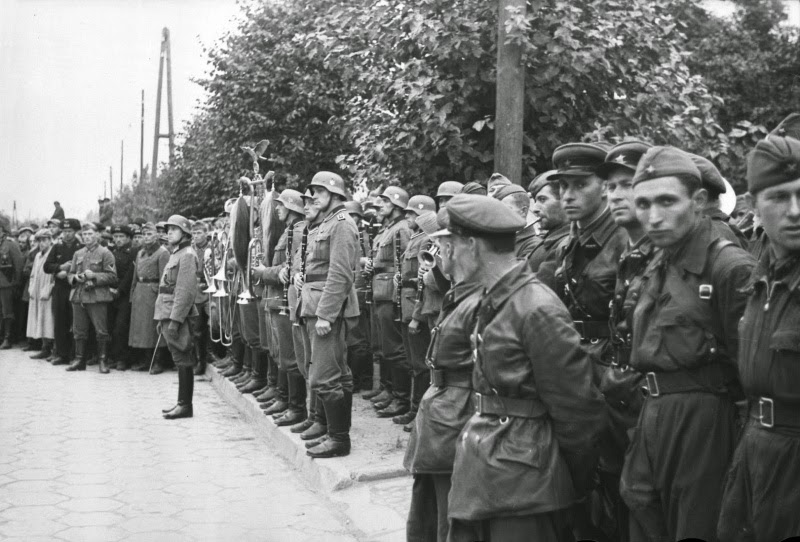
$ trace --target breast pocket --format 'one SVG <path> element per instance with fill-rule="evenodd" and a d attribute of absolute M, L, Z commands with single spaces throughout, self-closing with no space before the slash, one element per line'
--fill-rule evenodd
<path fill-rule="evenodd" d="M 165 268 L 162 280 L 165 286 L 175 286 L 178 274 L 178 266 L 174 265 L 170 266 L 169 265 Z"/>
<path fill-rule="evenodd" d="M 774 377 L 774 381 L 782 387 L 787 385 L 790 382 L 800 382 L 800 329 L 792 328 L 791 329 L 783 328 L 774 332 L 770 338 L 769 347 L 773 357 L 772 370 Z"/>
<path fill-rule="evenodd" d="M 379 251 L 379 257 L 381 261 L 388 262 L 394 262 L 395 255 L 394 251 L 393 242 L 389 242 L 380 246 Z"/>
<path fill-rule="evenodd" d="M 88 263 L 88 269 L 89 269 L 94 272 L 98 272 L 102 270 L 102 260 L 100 259 L 90 259 Z"/>
<path fill-rule="evenodd" d="M 314 240 L 314 244 L 310 253 L 312 258 L 313 259 L 319 261 L 328 261 L 330 257 L 330 232 L 318 233 Z"/>
<path fill-rule="evenodd" d="M 716 340 L 713 334 L 695 321 L 689 316 L 678 311 L 664 310 L 658 316 L 655 323 L 656 329 L 660 336 L 661 347 L 677 367 L 691 367 L 699 364 L 716 351 Z"/>

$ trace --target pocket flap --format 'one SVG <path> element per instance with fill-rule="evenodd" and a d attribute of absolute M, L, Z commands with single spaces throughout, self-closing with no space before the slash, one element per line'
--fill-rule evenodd
<path fill-rule="evenodd" d="M 778 330 L 772 334 L 769 345 L 771 350 L 784 351 L 791 351 L 800 352 L 800 331 L 792 329 L 786 329 L 782 330 Z"/>

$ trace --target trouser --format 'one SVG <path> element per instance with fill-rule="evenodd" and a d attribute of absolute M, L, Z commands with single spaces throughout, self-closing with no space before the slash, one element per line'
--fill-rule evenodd
<path fill-rule="evenodd" d="M 29 305 L 29 301 L 23 301 L 21 297 L 23 292 L 20 292 L 20 295 L 16 298 L 17 302 L 16 315 L 16 328 L 14 333 L 16 338 L 19 340 L 23 340 L 27 335 L 27 324 Z"/>
<path fill-rule="evenodd" d="M 406 402 L 410 401 L 410 366 L 403 343 L 402 324 L 394 321 L 394 308 L 392 302 L 377 302 L 372 306 L 375 313 L 375 331 L 379 338 L 382 356 L 381 375 L 383 380 L 384 364 L 391 374 L 391 388 L 394 398 Z"/>
<path fill-rule="evenodd" d="M 14 288 L 9 286 L 10 287 L 0 288 L 0 314 L 2 315 L 2 319 L 7 321 L 15 319 L 14 294 Z"/>
<path fill-rule="evenodd" d="M 284 369 L 280 366 L 279 359 L 279 347 L 275 333 L 276 317 L 279 316 L 277 311 L 273 311 L 262 306 L 259 310 L 258 314 L 259 320 L 259 326 L 260 342 L 264 351 L 269 352 L 266 370 L 266 378 L 269 387 L 277 387 L 279 390 L 279 399 L 284 401 L 288 393 L 288 378 Z"/>
<path fill-rule="evenodd" d="M 416 410 L 423 395 L 430 385 L 429 372 L 429 368 L 425 361 L 427 351 L 431 338 L 430 330 L 425 322 L 419 322 L 418 333 L 410 333 L 408 324 L 403 324 L 403 340 L 406 353 L 407 351 L 410 368 L 410 373 L 412 380 L 412 393 L 411 400 L 412 410 Z"/>
<path fill-rule="evenodd" d="M 305 324 L 311 351 L 309 366 L 309 384 L 311 388 L 324 403 L 343 400 L 345 391 L 352 393 L 353 385 L 352 374 L 346 362 L 344 319 L 338 318 L 332 322 L 330 332 L 324 336 L 320 336 L 316 331 L 317 317 L 308 317 Z"/>
<path fill-rule="evenodd" d="M 672 541 L 687 538 L 697 538 L 711 542 L 717 540 L 716 531 L 725 476 L 736 443 L 738 414 L 735 403 L 727 396 L 701 392 L 688 392 L 651 397 L 646 399 L 625 458 L 620 487 L 622 497 L 629 507 L 631 516 L 630 538 L 636 541 Z"/>
<path fill-rule="evenodd" d="M 56 279 L 52 293 L 52 306 L 54 321 L 54 337 L 56 353 L 66 360 L 70 360 L 72 356 L 73 344 L 73 339 L 71 331 L 72 325 L 72 311 L 71 304 L 69 300 L 71 289 L 69 285 L 62 281 Z"/>
<path fill-rule="evenodd" d="M 195 304 L 198 313 L 197 324 L 194 329 L 194 336 L 195 344 L 199 346 L 198 351 L 200 356 L 204 356 L 207 362 L 209 343 L 210 343 L 209 320 L 209 302 L 204 302 Z"/>
<path fill-rule="evenodd" d="M 449 542 L 556 542 L 572 542 L 574 538 L 563 510 L 547 513 L 519 516 L 492 518 L 480 521 L 451 520 L 448 538 Z"/>
<path fill-rule="evenodd" d="M 107 327 L 108 321 L 108 303 L 72 303 L 73 320 L 74 336 L 75 340 L 85 340 L 89 337 L 90 324 L 94 329 L 98 343 L 102 342 L 107 343 L 110 338 Z"/>
<path fill-rule="evenodd" d="M 130 353 L 128 346 L 129 340 L 130 321 L 131 311 L 131 304 L 128 297 L 116 299 L 109 307 L 109 319 L 111 334 L 111 359 L 117 360 L 128 361 Z"/>
<path fill-rule="evenodd" d="M 311 389 L 310 380 L 310 371 L 312 359 L 312 350 L 311 341 L 305 319 L 302 319 L 298 327 L 294 327 L 293 330 L 299 330 L 298 333 L 302 346 L 304 357 L 302 365 L 305 371 L 306 385 L 308 400 L 308 414 L 309 418 L 322 425 L 327 425 L 327 420 L 322 402 L 315 391 Z"/>
<path fill-rule="evenodd" d="M 254 301 L 247 304 L 238 304 L 240 328 L 242 336 L 249 347 L 254 350 L 261 350 L 261 344 L 259 330 L 259 303 Z"/>
<path fill-rule="evenodd" d="M 173 335 L 168 331 L 171 320 L 167 319 L 161 320 L 161 330 L 163 338 L 176 366 L 181 367 L 193 367 L 195 363 L 193 347 L 193 327 L 197 323 L 191 318 L 187 318 L 179 325 L 177 333 Z"/>
<path fill-rule="evenodd" d="M 446 542 L 449 526 L 447 515 L 448 507 L 448 495 L 451 485 L 451 474 L 414 474 L 410 507 L 407 520 L 406 537 L 408 542 Z"/>
<path fill-rule="evenodd" d="M 278 364 L 281 370 L 291 374 L 301 374 L 301 372 L 295 352 L 295 344 L 292 327 L 293 327 L 288 315 L 280 315 L 278 311 L 270 311 L 270 317 L 272 337 L 271 345 L 273 345 L 274 355 L 277 359 Z"/>
<path fill-rule="evenodd" d="M 354 386 L 361 389 L 373 389 L 373 356 L 369 340 L 370 332 L 370 319 L 369 312 L 365 309 L 361 309 L 360 316 L 346 319 L 346 337 L 348 364 L 353 374 Z"/>

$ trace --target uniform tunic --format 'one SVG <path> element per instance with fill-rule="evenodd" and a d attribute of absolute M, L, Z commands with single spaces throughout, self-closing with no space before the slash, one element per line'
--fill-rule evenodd
<path fill-rule="evenodd" d="M 0 244 L 0 314 L 3 319 L 13 319 L 15 315 L 13 301 L 14 295 L 14 289 L 21 285 L 24 259 L 17 243 L 10 238 L 6 237 Z"/>
<path fill-rule="evenodd" d="M 66 277 L 60 279 L 57 275 L 60 271 L 60 266 L 71 262 L 73 255 L 82 247 L 75 238 L 70 242 L 61 241 L 55 242 L 44 265 L 44 271 L 55 276 L 55 281 L 53 291 L 54 337 L 56 353 L 65 360 L 71 359 L 72 345 L 71 329 L 72 325 L 72 311 L 69 301 L 71 287 Z"/>
<path fill-rule="evenodd" d="M 170 256 L 168 251 L 156 243 L 151 250 L 147 246 L 139 250 L 134 268 L 131 290 L 131 317 L 129 337 L 129 346 L 136 348 L 155 348 L 158 338 L 154 317 L 155 303 L 158 296 L 158 286 L 159 282 Z M 161 347 L 166 346 L 162 340 Z"/>
<path fill-rule="evenodd" d="M 197 292 L 197 257 L 189 242 L 184 240 L 172 252 L 161 276 L 153 317 L 155 321 L 160 321 L 163 336 L 177 366 L 193 366 L 195 361 L 190 354 L 193 344 L 193 331 L 190 324 L 190 319 L 197 316 L 197 310 L 194 303 Z M 168 330 L 172 321 L 179 324 L 177 332 L 172 335 Z"/>
<path fill-rule="evenodd" d="M 568 237 L 570 230 L 570 224 L 566 223 L 561 226 L 546 233 L 539 244 L 534 247 L 528 258 L 528 264 L 533 272 L 538 273 L 537 276 L 542 282 L 549 286 L 554 286 L 555 256 L 555 251 L 563 240 Z M 551 267 L 548 274 L 543 269 L 540 273 L 540 268 L 545 261 L 552 261 Z"/>
<path fill-rule="evenodd" d="M 69 298 L 72 304 L 74 336 L 76 340 L 83 340 L 87 338 L 90 324 L 94 327 L 99 344 L 109 339 L 108 328 L 108 304 L 114 299 L 110 289 L 118 284 L 118 280 L 114 258 L 109 250 L 98 243 L 91 247 L 85 247 L 79 250 L 74 254 L 68 273 L 68 279 L 74 287 Z M 94 273 L 94 278 L 88 279 L 81 283 L 77 280 L 77 276 L 90 270 Z"/>
<path fill-rule="evenodd" d="M 542 243 L 543 239 L 535 230 L 535 224 L 530 224 L 516 234 L 515 241 L 515 251 L 518 260 L 527 260 L 534 250 Z"/>
<path fill-rule="evenodd" d="M 778 263 L 768 249 L 753 272 L 747 292 L 749 296 L 743 318 L 739 326 L 739 349 L 738 366 L 742 385 L 750 403 L 750 418 L 737 447 L 727 479 L 718 526 L 719 538 L 724 541 L 749 542 L 781 540 L 800 535 L 800 492 L 797 487 L 800 476 L 800 258 L 796 254 Z"/>

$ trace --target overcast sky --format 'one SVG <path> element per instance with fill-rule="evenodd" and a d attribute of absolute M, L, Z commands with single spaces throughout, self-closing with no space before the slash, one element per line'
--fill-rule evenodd
<path fill-rule="evenodd" d="M 159 52 L 162 27 L 170 28 L 172 60 L 174 117 L 176 133 L 190 117 L 203 92 L 191 79 L 203 76 L 208 71 L 203 46 L 213 44 L 227 30 L 235 28 L 234 20 L 240 10 L 234 0 L 0 0 L 0 210 L 10 215 L 15 199 L 19 218 L 51 216 L 55 199 L 60 201 L 68 216 L 82 219 L 96 207 L 113 166 L 114 191 L 120 188 L 120 140 L 124 140 L 124 180 L 138 170 L 141 90 L 145 90 L 145 125 L 144 162 L 151 162 Z M 161 133 L 167 133 L 166 92 L 162 101 Z M 167 157 L 166 138 L 159 149 L 159 161 Z"/>

